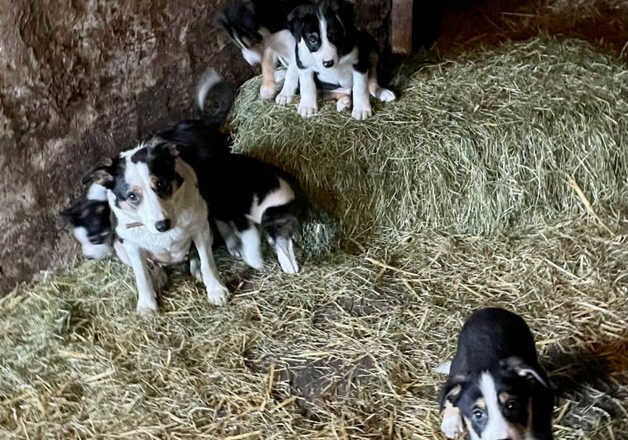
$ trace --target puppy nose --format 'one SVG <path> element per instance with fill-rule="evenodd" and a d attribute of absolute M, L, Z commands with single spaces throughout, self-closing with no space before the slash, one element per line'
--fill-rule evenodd
<path fill-rule="evenodd" d="M 155 227 L 157 231 L 161 232 L 165 232 L 171 228 L 171 223 L 169 219 L 165 219 L 155 223 Z"/>
<path fill-rule="evenodd" d="M 89 238 L 89 241 L 93 244 L 100 245 L 98 244 L 103 244 L 104 240 L 104 238 L 99 236 L 97 236 Z"/>
<path fill-rule="evenodd" d="M 334 64 L 334 60 L 325 60 L 327 61 L 323 61 L 323 63 L 322 63 L 324 67 L 329 68 L 333 66 Z"/>

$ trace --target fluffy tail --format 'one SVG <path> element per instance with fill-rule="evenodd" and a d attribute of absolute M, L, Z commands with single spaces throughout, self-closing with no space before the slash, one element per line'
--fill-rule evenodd
<path fill-rule="evenodd" d="M 197 91 L 196 95 L 197 99 L 197 104 L 202 113 L 206 98 L 209 92 L 214 86 L 222 81 L 222 77 L 212 68 L 208 68 L 203 74 L 197 86 Z"/>

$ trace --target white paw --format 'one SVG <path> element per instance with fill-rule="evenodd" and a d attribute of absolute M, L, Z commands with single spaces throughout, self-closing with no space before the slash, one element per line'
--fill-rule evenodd
<path fill-rule="evenodd" d="M 207 287 L 207 297 L 210 304 L 218 306 L 222 306 L 226 304 L 228 293 L 229 293 L 227 288 L 219 284 L 212 287 Z"/>
<path fill-rule="evenodd" d="M 275 102 L 279 105 L 286 105 L 290 104 L 293 100 L 294 99 L 294 95 L 284 94 L 285 93 L 281 93 L 276 96 Z"/>
<path fill-rule="evenodd" d="M 460 419 L 459 415 L 444 417 L 441 424 L 440 428 L 442 433 L 448 438 L 453 439 L 457 437 L 461 433 L 463 429 Z"/>
<path fill-rule="evenodd" d="M 241 254 L 239 244 L 237 243 L 233 243 L 235 244 L 227 245 L 227 247 L 228 253 L 232 256 L 237 258 L 241 258 Z"/>
<path fill-rule="evenodd" d="M 378 94 L 377 99 L 378 99 L 382 102 L 390 102 L 395 101 L 396 97 L 395 93 L 388 89 L 382 88 L 381 88 Z"/>
<path fill-rule="evenodd" d="M 309 118 L 313 116 L 317 113 L 318 109 L 316 104 L 305 103 L 301 102 L 298 107 L 298 114 L 304 118 Z"/>
<path fill-rule="evenodd" d="M 148 301 L 138 302 L 136 311 L 138 315 L 142 317 L 146 317 L 151 315 L 157 312 L 158 308 L 156 301 L 152 300 L 153 301 Z"/>
<path fill-rule="evenodd" d="M 357 120 L 365 120 L 371 116 L 372 116 L 372 109 L 369 104 L 369 106 L 354 106 L 352 113 L 352 117 Z"/>
<path fill-rule="evenodd" d="M 267 100 L 271 100 L 273 99 L 275 95 L 275 91 L 274 87 L 270 86 L 262 85 L 260 88 L 260 95 L 263 99 Z"/>
<path fill-rule="evenodd" d="M 352 103 L 351 97 L 347 96 L 342 96 L 337 100 L 336 104 L 336 108 L 338 112 L 342 112 L 346 110 L 351 107 Z"/>
<path fill-rule="evenodd" d="M 249 266 L 257 270 L 263 270 L 263 260 L 262 256 L 258 253 L 253 253 L 255 254 L 249 255 L 245 254 L 242 256 L 244 261 Z"/>

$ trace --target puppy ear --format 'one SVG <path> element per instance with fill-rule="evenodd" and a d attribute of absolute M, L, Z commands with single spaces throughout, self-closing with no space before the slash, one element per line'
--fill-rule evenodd
<path fill-rule="evenodd" d="M 287 17 L 287 24 L 289 30 L 297 41 L 298 42 L 300 38 L 302 29 L 302 19 L 305 14 L 305 8 L 303 5 L 297 7 L 290 12 Z"/>
<path fill-rule="evenodd" d="M 511 371 L 518 376 L 525 378 L 530 381 L 532 381 L 540 384 L 544 387 L 550 389 L 545 373 L 538 367 L 535 368 L 526 364 L 521 358 L 512 355 L 511 357 L 501 360 L 500 364 L 502 367 Z"/>
<path fill-rule="evenodd" d="M 96 183 L 108 189 L 112 189 L 114 184 L 113 167 L 114 169 L 114 160 L 110 160 L 107 164 L 102 165 L 92 169 L 83 177 L 82 182 L 85 185 Z"/>
<path fill-rule="evenodd" d="M 156 154 L 165 154 L 169 155 L 173 157 L 177 157 L 180 155 L 180 151 L 179 146 L 173 143 L 167 142 L 163 142 L 156 144 L 153 148 Z"/>
<path fill-rule="evenodd" d="M 456 406 L 458 401 L 460 398 L 463 389 L 467 382 L 467 376 L 457 375 L 449 378 L 441 390 L 440 395 L 439 402 L 440 400 L 441 410 L 444 406 L 446 401 L 448 401 L 454 406 Z"/>

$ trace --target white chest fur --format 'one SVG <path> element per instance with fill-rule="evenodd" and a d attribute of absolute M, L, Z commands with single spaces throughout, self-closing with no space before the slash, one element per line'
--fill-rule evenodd
<path fill-rule="evenodd" d="M 319 80 L 331 84 L 337 84 L 343 88 L 351 88 L 353 84 L 353 65 L 357 62 L 358 52 L 357 48 L 348 54 L 341 57 L 336 65 L 330 68 L 323 67 L 314 55 L 308 51 L 306 44 L 301 40 L 298 45 L 300 61 L 304 66 L 317 74 Z"/>

